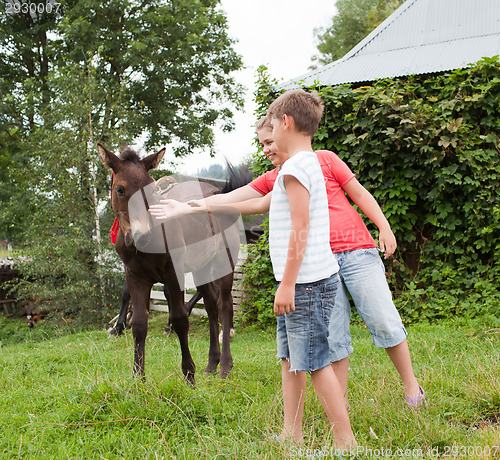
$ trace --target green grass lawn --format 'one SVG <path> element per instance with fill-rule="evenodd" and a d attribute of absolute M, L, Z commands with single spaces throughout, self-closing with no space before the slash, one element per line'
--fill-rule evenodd
<path fill-rule="evenodd" d="M 304 420 L 306 443 L 301 447 L 275 444 L 268 439 L 281 428 L 282 407 L 280 369 L 276 359 L 274 331 L 238 330 L 232 345 L 234 367 L 231 377 L 225 380 L 203 374 L 208 352 L 208 326 L 204 318 L 193 319 L 190 343 L 197 370 L 196 388 L 192 389 L 184 383 L 180 367 L 180 354 L 177 337 L 162 334 L 166 315 L 152 313 L 146 351 L 146 383 L 132 378 L 133 339 L 130 330 L 124 337 L 109 339 L 104 331 L 69 334 L 42 322 L 31 330 L 0 317 L 0 453 L 0 459 L 228 459 L 333 458 L 327 421 L 309 381 Z M 405 408 L 402 385 L 384 351 L 375 349 L 365 328 L 357 324 L 352 326 L 354 351 L 351 356 L 350 383 L 351 422 L 360 447 L 356 458 L 500 458 L 500 425 L 500 335 L 498 330 L 466 328 L 449 324 L 410 327 L 409 341 L 416 374 L 428 395 L 429 407 L 416 412 Z"/>

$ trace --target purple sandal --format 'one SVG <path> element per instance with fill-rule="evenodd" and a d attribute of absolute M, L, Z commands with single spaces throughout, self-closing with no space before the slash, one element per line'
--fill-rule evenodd
<path fill-rule="evenodd" d="M 425 392 L 421 386 L 419 384 L 419 393 L 417 396 L 411 397 L 406 396 L 406 392 L 405 395 L 405 400 L 407 404 L 410 409 L 416 409 L 423 405 L 427 408 L 427 404 Z"/>

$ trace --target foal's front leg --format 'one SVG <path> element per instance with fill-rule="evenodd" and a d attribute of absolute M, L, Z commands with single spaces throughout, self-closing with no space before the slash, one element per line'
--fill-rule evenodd
<path fill-rule="evenodd" d="M 127 282 L 134 307 L 132 318 L 132 331 L 134 339 L 134 374 L 144 377 L 145 372 L 145 342 L 147 334 L 148 322 L 148 311 L 150 296 L 150 292 L 152 285 L 139 281 L 127 271 Z"/>
<path fill-rule="evenodd" d="M 117 320 L 114 326 L 109 332 L 109 336 L 120 336 L 126 328 L 127 322 L 127 318 L 130 301 L 131 296 L 126 281 L 125 281 L 122 293 L 122 304 L 120 312 Z"/>

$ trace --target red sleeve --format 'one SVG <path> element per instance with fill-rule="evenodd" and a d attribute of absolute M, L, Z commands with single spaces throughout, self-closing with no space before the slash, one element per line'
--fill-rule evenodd
<path fill-rule="evenodd" d="M 265 173 L 249 183 L 251 187 L 262 195 L 266 195 L 272 191 L 278 174 L 278 167 L 272 170 Z"/>
<path fill-rule="evenodd" d="M 333 179 L 342 187 L 350 181 L 355 175 L 345 163 L 333 152 L 325 150 L 318 150 L 316 153 L 324 175 L 328 179 Z"/>

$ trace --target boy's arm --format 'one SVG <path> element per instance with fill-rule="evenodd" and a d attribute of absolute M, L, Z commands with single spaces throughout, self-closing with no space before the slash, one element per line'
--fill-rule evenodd
<path fill-rule="evenodd" d="M 284 176 L 284 183 L 289 202 L 292 225 L 289 242 L 286 264 L 281 282 L 276 292 L 274 304 L 274 311 L 277 316 L 295 311 L 295 306 L 294 302 L 295 294 L 295 285 L 303 258 L 306 251 L 309 227 L 309 192 L 294 176 Z"/>
<path fill-rule="evenodd" d="M 230 204 L 244 201 L 257 198 L 261 198 L 263 195 L 247 184 L 230 192 L 217 194 L 201 200 L 196 200 L 189 203 L 201 205 L 203 203 L 210 206 L 215 205 L 219 205 Z"/>
<path fill-rule="evenodd" d="M 354 178 L 342 187 L 353 201 L 363 212 L 379 229 L 379 240 L 380 250 L 386 255 L 383 257 L 387 258 L 393 254 L 397 246 L 396 240 L 389 223 L 385 217 L 380 207 L 373 196 Z"/>
<path fill-rule="evenodd" d="M 169 199 L 160 201 L 160 204 L 152 205 L 149 208 L 150 214 L 160 220 L 166 220 L 175 217 L 179 217 L 183 215 L 205 213 L 209 212 L 221 214 L 227 214 L 231 215 L 238 214 L 248 215 L 255 214 L 263 214 L 269 210 L 272 192 L 268 194 L 259 198 L 255 198 L 240 202 L 228 204 L 217 204 L 213 205 L 206 202 L 206 200 L 202 200 L 188 204 Z"/>
<path fill-rule="evenodd" d="M 263 214 L 269 211 L 272 194 L 272 191 L 266 195 L 259 198 L 248 199 L 237 203 L 227 204 L 229 205 L 225 207 L 233 207 L 238 210 L 240 214 L 244 215 Z M 210 206 L 210 212 L 221 212 L 221 206 Z"/>
<path fill-rule="evenodd" d="M 183 215 L 210 212 L 225 214 L 261 214 L 267 212 L 269 209 L 271 194 L 263 196 L 251 187 L 247 185 L 228 193 L 215 195 L 201 200 L 194 200 L 187 203 L 183 203 L 171 199 L 161 200 L 159 204 L 150 206 L 149 211 L 155 217 L 162 220 Z"/>

